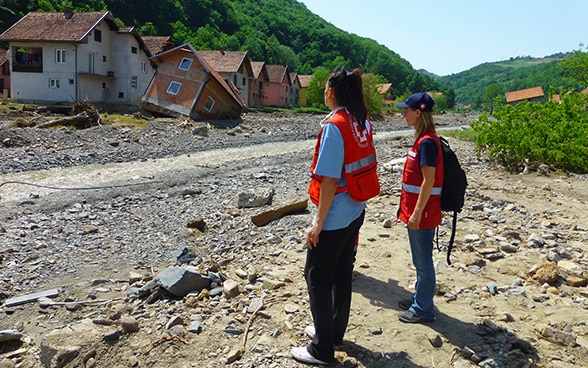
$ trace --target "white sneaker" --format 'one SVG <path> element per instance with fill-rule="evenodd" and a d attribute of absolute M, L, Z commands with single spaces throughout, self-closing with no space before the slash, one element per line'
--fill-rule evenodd
<path fill-rule="evenodd" d="M 296 360 L 297 360 L 301 362 L 311 364 L 328 365 L 329 363 L 318 359 L 311 355 L 308 351 L 306 347 L 293 347 L 291 350 L 292 357 Z"/>
<path fill-rule="evenodd" d="M 305 332 L 306 334 L 310 339 L 314 339 L 315 333 L 315 329 L 314 325 L 309 325 L 305 328 Z"/>

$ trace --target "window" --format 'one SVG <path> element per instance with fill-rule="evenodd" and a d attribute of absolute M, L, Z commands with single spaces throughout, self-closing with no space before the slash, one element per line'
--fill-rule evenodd
<path fill-rule="evenodd" d="M 70 85 L 74 85 L 74 79 L 69 79 L 69 83 Z"/>
<path fill-rule="evenodd" d="M 131 53 L 136 54 L 137 54 L 138 50 L 137 47 L 131 47 Z"/>
<path fill-rule="evenodd" d="M 106 62 L 106 57 L 104 54 L 102 58 L 103 62 Z"/>
<path fill-rule="evenodd" d="M 43 73 L 43 52 L 42 48 L 35 48 L 13 47 L 12 72 L 24 72 Z"/>
<path fill-rule="evenodd" d="M 213 99 L 209 96 L 207 101 L 204 107 L 206 111 L 211 112 L 215 104 L 215 100 Z"/>
<path fill-rule="evenodd" d="M 138 79 L 138 77 L 134 76 L 132 76 L 130 81 L 130 85 L 132 89 L 137 89 Z"/>
<path fill-rule="evenodd" d="M 233 82 L 236 87 L 237 85 L 237 75 L 234 75 Z"/>
<path fill-rule="evenodd" d="M 66 50 L 64 49 L 56 49 L 56 61 L 54 61 L 58 64 L 64 64 L 66 61 Z"/>
<path fill-rule="evenodd" d="M 51 78 L 50 80 L 49 78 L 49 88 L 59 88 L 60 86 L 60 84 L 59 79 L 55 79 Z"/>
<path fill-rule="evenodd" d="M 182 85 L 182 84 L 178 82 L 172 81 L 169 85 L 167 91 L 168 94 L 177 95 Z"/>
<path fill-rule="evenodd" d="M 244 76 L 242 79 L 242 85 L 245 86 L 246 84 L 246 79 Z"/>
<path fill-rule="evenodd" d="M 147 73 L 147 69 L 146 62 L 141 62 L 141 72 L 143 73 Z"/>
<path fill-rule="evenodd" d="M 99 42 L 103 41 L 101 36 L 102 32 L 100 30 L 96 29 L 94 32 L 94 41 Z"/>
<path fill-rule="evenodd" d="M 188 58 L 183 58 L 181 61 L 179 66 L 178 67 L 179 69 L 184 70 L 189 70 L 193 61 L 192 59 Z"/>
<path fill-rule="evenodd" d="M 118 94 L 118 98 L 120 99 L 124 99 L 124 92 L 119 92 Z"/>

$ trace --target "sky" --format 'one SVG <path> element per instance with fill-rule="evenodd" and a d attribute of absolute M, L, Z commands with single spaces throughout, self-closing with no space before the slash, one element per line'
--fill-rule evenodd
<path fill-rule="evenodd" d="M 562 52 L 568 52 L 581 49 L 585 52 L 588 45 L 588 32 L 586 27 L 588 16 L 588 0 L 566 0 L 558 2 L 547 0 L 378 0 L 298 0 L 314 13 L 341 30 L 375 40 L 411 63 L 414 69 L 423 69 L 441 76 L 462 72 L 483 63 L 501 61 L 520 56 L 542 57 Z"/>

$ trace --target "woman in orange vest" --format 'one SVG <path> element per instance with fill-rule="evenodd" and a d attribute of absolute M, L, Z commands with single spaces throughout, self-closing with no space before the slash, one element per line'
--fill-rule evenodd
<path fill-rule="evenodd" d="M 404 167 L 402 178 L 402 188 L 399 215 L 399 220 L 407 224 L 409 240 L 413 263 L 416 269 L 417 279 L 415 287 L 416 290 L 411 299 L 399 301 L 399 307 L 404 310 L 397 316 L 401 322 L 410 323 L 428 322 L 434 320 L 434 306 L 433 299 L 436 287 L 436 279 L 432 255 L 435 228 L 440 224 L 442 219 L 441 208 L 441 193 L 444 169 L 441 144 L 436 132 L 432 116 L 434 101 L 427 93 L 415 93 L 404 102 L 395 105 L 396 107 L 404 109 L 403 114 L 408 126 L 415 128 L 415 141 L 408 154 Z"/>
<path fill-rule="evenodd" d="M 377 166 L 371 126 L 363 97 L 361 72 L 358 68 L 349 73 L 342 67 L 329 77 L 324 93 L 324 103 L 332 111 L 321 123 L 321 130 L 318 136 L 311 168 L 311 179 L 308 192 L 311 200 L 318 207 L 312 226 L 307 230 L 306 241 L 308 247 L 304 273 L 309 295 L 310 308 L 314 324 L 306 328 L 306 333 L 313 341 L 307 346 L 292 348 L 291 353 L 296 360 L 311 364 L 328 364 L 334 361 L 334 346 L 341 343 L 348 323 L 351 301 L 351 287 L 356 243 L 364 218 L 366 200 L 378 194 Z"/>

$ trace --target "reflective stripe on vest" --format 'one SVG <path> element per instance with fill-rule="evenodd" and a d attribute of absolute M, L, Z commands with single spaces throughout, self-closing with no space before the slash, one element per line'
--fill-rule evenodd
<path fill-rule="evenodd" d="M 403 190 L 409 193 L 418 194 L 420 193 L 420 190 L 421 186 L 413 185 L 411 185 L 404 183 L 402 185 Z M 433 187 L 432 190 L 431 195 L 441 195 L 442 189 L 442 187 Z"/>
<path fill-rule="evenodd" d="M 356 171 L 358 171 L 365 167 L 369 166 L 377 161 L 374 154 L 372 154 L 359 160 L 345 165 L 345 173 L 350 173 Z"/>

